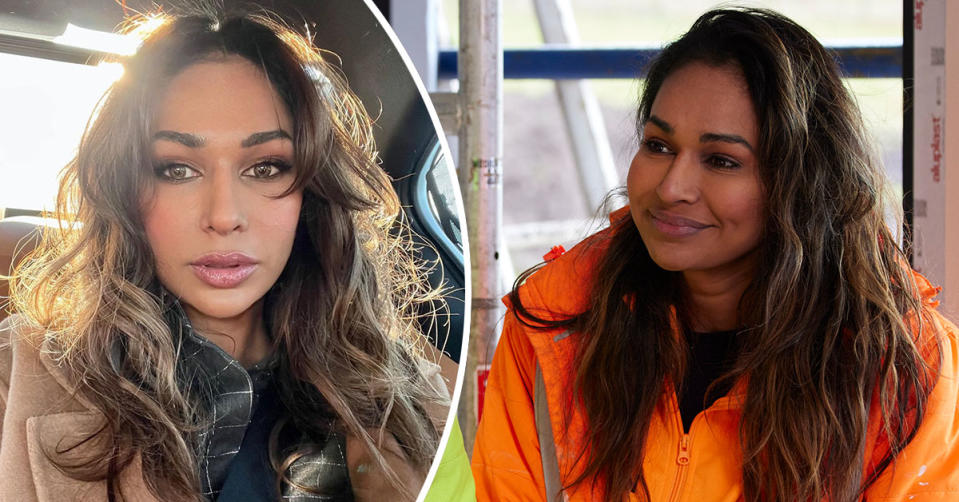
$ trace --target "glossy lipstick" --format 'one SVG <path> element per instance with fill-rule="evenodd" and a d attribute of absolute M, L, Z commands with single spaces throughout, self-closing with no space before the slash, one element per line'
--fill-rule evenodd
<path fill-rule="evenodd" d="M 220 253 L 215 252 L 203 255 L 190 263 L 193 272 L 200 280 L 212 287 L 224 289 L 236 287 L 250 276 L 255 271 L 258 261 L 247 255 L 239 252 Z"/>
<path fill-rule="evenodd" d="M 702 230 L 712 226 L 698 221 L 660 210 L 650 210 L 649 214 L 653 224 L 658 231 L 670 237 L 687 237 L 695 234 Z"/>

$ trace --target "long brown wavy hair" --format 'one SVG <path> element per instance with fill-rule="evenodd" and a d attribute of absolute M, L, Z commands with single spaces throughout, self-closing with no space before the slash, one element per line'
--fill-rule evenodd
<path fill-rule="evenodd" d="M 911 323 L 922 325 L 923 309 L 908 262 L 884 221 L 885 178 L 871 150 L 856 104 L 843 84 L 835 57 L 801 26 L 770 10 L 732 8 L 707 11 L 681 38 L 665 47 L 650 67 L 636 117 L 641 132 L 660 88 L 668 75 L 692 62 L 739 68 L 747 83 L 759 124 L 759 162 L 766 212 L 756 274 L 739 303 L 741 350 L 727 381 L 746 379 L 746 394 L 740 430 L 744 494 L 747 501 L 857 500 L 917 432 L 936 376 L 939 346 L 921 348 Z M 535 269 L 522 274 L 509 297 L 520 321 L 535 328 L 566 327 L 581 335 L 576 359 L 572 404 L 583 411 L 588 425 L 580 474 L 568 486 L 597 483 L 607 500 L 620 500 L 637 486 L 648 501 L 649 493 L 642 465 L 649 423 L 664 393 L 682 385 L 687 359 L 686 341 L 670 327 L 674 310 L 681 326 L 689 325 L 681 273 L 663 270 L 653 262 L 628 212 L 594 243 L 603 250 L 592 274 L 587 310 L 574 316 L 543 318 L 522 306 L 517 288 Z M 880 434 L 888 446 L 873 470 L 862 477 L 869 412 L 877 405 L 881 412 Z"/>
<path fill-rule="evenodd" d="M 126 71 L 102 99 L 83 136 L 75 159 L 64 170 L 56 207 L 60 228 L 50 233 L 12 279 L 15 309 L 35 324 L 60 363 L 76 378 L 78 393 L 105 414 L 103 428 L 85 441 L 99 450 L 89 461 L 59 466 L 74 479 L 108 480 L 108 487 L 139 452 L 147 488 L 164 501 L 199 499 L 198 463 L 190 441 L 207 419 L 178 383 L 176 345 L 163 313 L 168 310 L 142 223 L 140 197 L 151 185 L 150 128 L 158 97 L 173 77 L 192 64 L 239 55 L 262 70 L 292 114 L 295 181 L 289 191 L 304 190 L 301 215 L 291 256 L 276 285 L 267 293 L 264 313 L 279 360 L 275 376 L 288 421 L 319 443 L 330 433 L 323 418 L 332 411 L 341 432 L 359 438 L 398 489 L 404 485 L 382 455 L 386 444 L 394 438 L 411 464 L 425 475 L 437 447 L 441 425 L 431 422 L 427 408 L 448 405 L 448 397 L 429 382 L 424 366 L 418 313 L 441 305 L 440 293 L 428 285 L 408 231 L 402 230 L 400 205 L 388 177 L 378 165 L 370 118 L 339 73 L 308 40 L 267 15 L 207 15 L 157 16 L 129 25 L 130 32 L 153 25 L 136 55 L 121 61 Z M 293 460 L 311 447 L 304 444 L 302 450 L 278 457 L 278 484 Z"/>

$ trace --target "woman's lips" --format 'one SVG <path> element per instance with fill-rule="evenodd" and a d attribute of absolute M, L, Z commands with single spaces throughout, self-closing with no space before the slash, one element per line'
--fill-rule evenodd
<path fill-rule="evenodd" d="M 712 226 L 698 221 L 660 210 L 650 210 L 649 214 L 653 224 L 658 231 L 670 237 L 687 237 L 696 234 L 701 231 Z"/>
<path fill-rule="evenodd" d="M 228 253 L 210 253 L 202 256 L 190 263 L 193 272 L 203 282 L 215 288 L 231 288 L 235 287 L 244 281 L 254 272 L 258 262 L 253 258 L 242 253 L 232 252 Z"/>

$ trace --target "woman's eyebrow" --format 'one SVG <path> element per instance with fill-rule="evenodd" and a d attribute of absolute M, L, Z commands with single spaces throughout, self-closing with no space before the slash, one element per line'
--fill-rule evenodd
<path fill-rule="evenodd" d="M 717 142 L 732 143 L 741 144 L 748 148 L 752 152 L 754 151 L 753 147 L 746 139 L 741 136 L 733 134 L 705 133 L 700 136 L 700 143 Z"/>
<path fill-rule="evenodd" d="M 166 130 L 162 130 L 156 132 L 153 136 L 153 140 L 165 140 L 175 142 L 191 148 L 196 148 L 204 146 L 206 141 L 203 137 L 188 133 Z M 278 129 L 276 130 L 253 133 L 241 142 L 241 147 L 250 147 L 262 144 L 277 139 L 283 139 L 292 140 L 291 136 L 284 130 Z"/>
<path fill-rule="evenodd" d="M 197 148 L 202 146 L 206 143 L 203 137 L 191 134 L 167 130 L 159 130 L 153 136 L 153 140 L 165 140 L 175 142 L 191 148 Z"/>
<path fill-rule="evenodd" d="M 291 136 L 286 131 L 279 129 L 265 132 L 259 132 L 252 134 L 241 142 L 241 147 L 250 147 L 265 143 L 277 139 L 286 139 L 292 141 Z"/>
<path fill-rule="evenodd" d="M 651 122 L 662 130 L 668 134 L 673 134 L 673 128 L 668 122 L 661 118 L 655 115 L 650 115 L 647 122 Z"/>
<path fill-rule="evenodd" d="M 714 142 L 735 143 L 744 145 L 752 152 L 754 151 L 753 147 L 746 139 L 741 136 L 733 134 L 717 133 L 703 133 L 700 137 L 700 143 Z M 668 134 L 672 134 L 674 130 L 671 124 L 656 115 L 650 115 L 648 121 L 661 129 Z"/>

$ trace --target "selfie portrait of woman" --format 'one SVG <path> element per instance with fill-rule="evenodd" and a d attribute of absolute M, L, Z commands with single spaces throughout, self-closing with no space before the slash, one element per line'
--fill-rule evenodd
<path fill-rule="evenodd" d="M 456 367 L 423 335 L 423 327 L 442 322 L 443 291 L 426 280 L 431 264 L 420 257 L 389 177 L 380 166 L 370 117 L 327 54 L 312 45 L 309 33 L 297 33 L 268 14 L 148 14 L 128 23 L 128 31 L 145 37 L 136 53 L 121 60 L 124 72 L 99 103 L 60 182 L 54 225 L 10 280 L 13 315 L 3 321 L 0 342 L 0 500 L 250 500 L 415 500 L 434 458 L 447 416 Z"/>
<path fill-rule="evenodd" d="M 610 225 L 566 252 L 521 275 L 505 300 L 509 309 L 493 361 L 472 460 L 478 500 L 785 501 L 939 501 L 959 499 L 958 328 L 936 310 L 938 289 L 909 267 L 909 259 L 884 221 L 885 209 L 900 204 L 892 196 L 834 55 L 801 26 L 771 10 L 729 7 L 705 12 L 682 37 L 665 47 L 648 68 L 635 119 L 639 144 L 629 168 L 625 190 L 629 206 L 611 212 Z"/>

